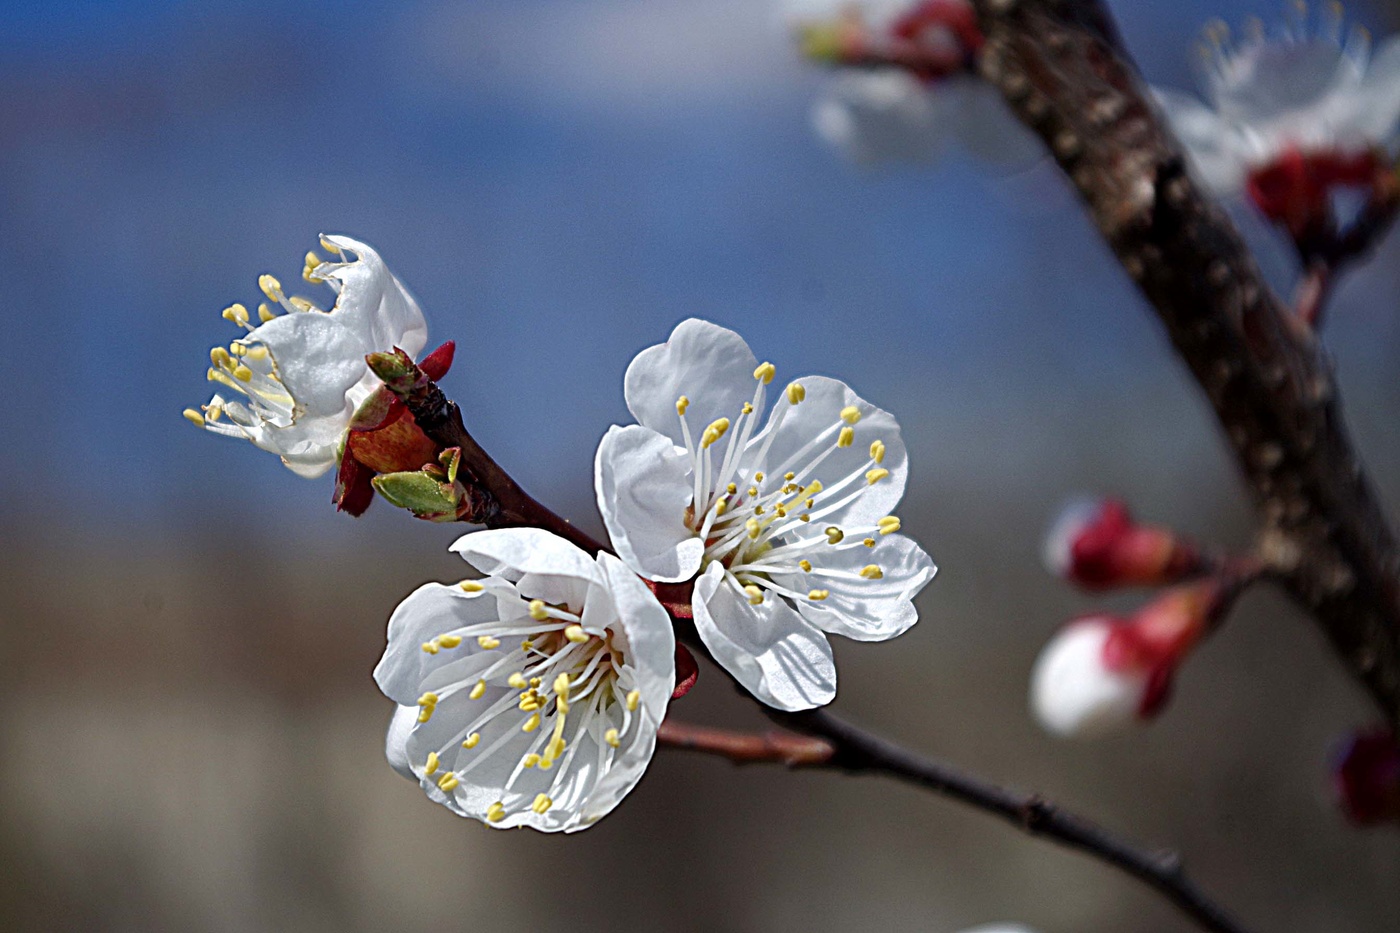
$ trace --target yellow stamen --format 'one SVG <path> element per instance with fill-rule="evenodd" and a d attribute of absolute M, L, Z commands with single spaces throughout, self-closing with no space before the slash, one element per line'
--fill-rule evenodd
<path fill-rule="evenodd" d="M 431 655 L 435 655 L 439 652 L 440 646 L 436 640 L 425 642 L 421 645 L 423 651 Z"/>
<path fill-rule="evenodd" d="M 570 676 L 566 673 L 561 673 L 555 679 L 553 683 L 553 688 L 556 693 L 561 696 L 567 697 L 570 687 Z"/>
<path fill-rule="evenodd" d="M 885 456 L 886 450 L 885 444 L 881 440 L 877 440 L 871 443 L 869 452 L 872 460 L 878 464 L 882 463 Z"/>
<path fill-rule="evenodd" d="M 528 733 L 534 731 L 539 727 L 540 721 L 540 717 L 538 713 L 533 713 L 521 727 L 521 731 Z"/>
<path fill-rule="evenodd" d="M 754 486 L 750 486 L 747 491 L 747 495 L 750 497 L 756 497 L 760 491 Z"/>
<path fill-rule="evenodd" d="M 232 375 L 237 379 L 246 383 L 251 382 L 253 375 L 253 371 L 245 365 L 240 363 L 233 371 Z"/>
<path fill-rule="evenodd" d="M 222 315 L 223 318 L 237 324 L 242 325 L 247 323 L 249 318 L 247 309 L 242 303 L 236 303 L 223 310 Z"/>
<path fill-rule="evenodd" d="M 470 699 L 475 700 L 480 699 L 484 694 L 486 690 L 486 684 L 484 679 L 479 679 L 476 685 L 473 686 L 468 695 Z"/>
<path fill-rule="evenodd" d="M 319 240 L 322 247 L 334 255 L 341 255 L 342 251 L 340 247 L 322 235 Z"/>
<path fill-rule="evenodd" d="M 541 792 L 537 795 L 530 809 L 537 814 L 543 815 L 552 807 L 553 801 L 545 794 Z"/>
<path fill-rule="evenodd" d="M 445 792 L 450 792 L 460 785 L 460 781 L 454 772 L 446 772 L 438 782 L 438 787 Z"/>
<path fill-rule="evenodd" d="M 308 299 L 300 296 L 292 296 L 287 299 L 288 303 L 292 305 L 295 310 L 303 312 L 320 311 L 321 309 Z"/>
<path fill-rule="evenodd" d="M 538 676 L 533 676 L 535 677 L 531 677 L 529 683 L 532 688 L 537 688 L 543 683 L 542 678 Z"/>
<path fill-rule="evenodd" d="M 861 418 L 861 413 L 858 407 L 852 405 L 842 409 L 839 417 L 849 425 L 855 425 Z"/>
<path fill-rule="evenodd" d="M 217 422 L 223 414 L 223 408 L 217 404 L 205 407 L 205 413 L 207 420 Z"/>
<path fill-rule="evenodd" d="M 789 404 L 796 405 L 800 403 L 806 398 L 805 387 L 799 383 L 795 382 L 788 385 L 786 393 Z"/>
<path fill-rule="evenodd" d="M 762 530 L 758 521 L 751 518 L 746 521 L 747 536 L 752 540 L 756 540 L 760 535 Z"/>
<path fill-rule="evenodd" d="M 737 494 L 738 488 L 736 483 L 731 482 L 726 486 L 726 490 L 728 494 L 733 495 Z"/>
<path fill-rule="evenodd" d="M 877 467 L 870 470 L 865 474 L 868 484 L 872 485 L 885 478 L 890 475 L 888 470 L 882 467 Z"/>
<path fill-rule="evenodd" d="M 258 309 L 259 318 L 264 324 L 276 318 L 277 314 L 267 303 L 260 303 Z"/>
<path fill-rule="evenodd" d="M 757 367 L 753 374 L 755 379 L 766 385 L 771 383 L 776 373 L 776 367 L 770 362 L 764 362 Z"/>
<path fill-rule="evenodd" d="M 605 732 L 604 739 L 609 746 L 617 749 L 620 745 L 620 737 L 617 728 L 610 728 Z"/>
<path fill-rule="evenodd" d="M 883 579 L 883 572 L 879 566 L 872 564 L 864 567 L 860 572 L 860 576 L 865 579 L 872 580 Z"/>
<path fill-rule="evenodd" d="M 825 534 L 829 543 L 833 545 L 840 543 L 844 538 L 844 532 L 838 527 L 832 526 L 825 529 Z"/>
<path fill-rule="evenodd" d="M 640 690 L 634 689 L 626 695 L 625 703 L 627 711 L 636 711 L 641 697 Z"/>
<path fill-rule="evenodd" d="M 521 642 L 521 650 L 524 652 L 530 652 L 534 647 L 534 641 L 527 639 Z"/>
<path fill-rule="evenodd" d="M 750 584 L 743 587 L 747 596 L 749 603 L 753 605 L 760 605 L 764 599 L 762 591 L 757 585 Z"/>
<path fill-rule="evenodd" d="M 279 303 L 282 299 L 282 288 L 280 282 L 273 276 L 269 274 L 264 274 L 259 277 L 259 287 L 270 301 Z"/>
<path fill-rule="evenodd" d="M 813 589 L 809 591 L 808 598 L 814 601 L 821 601 L 827 599 L 830 594 L 828 590 L 822 589 Z"/>
<path fill-rule="evenodd" d="M 703 433 L 701 443 L 702 448 L 707 448 L 723 437 L 730 427 L 730 422 L 728 418 L 719 418 L 710 424 Z"/>
<path fill-rule="evenodd" d="M 479 732 L 472 732 L 462 743 L 462 747 L 465 749 L 472 749 L 480 742 L 481 736 Z"/>
<path fill-rule="evenodd" d="M 681 395 L 676 402 L 676 409 L 679 416 L 684 416 L 690 402 L 687 396 Z"/>
<path fill-rule="evenodd" d="M 795 478 L 796 473 L 790 471 L 784 474 L 784 479 L 790 482 Z"/>
<path fill-rule="evenodd" d="M 901 527 L 901 523 L 898 517 L 892 515 L 881 518 L 877 523 L 879 530 L 882 535 L 890 534 L 899 531 Z"/>
<path fill-rule="evenodd" d="M 745 402 L 741 409 L 741 413 L 745 415 L 751 414 L 754 411 L 752 403 Z"/>
<path fill-rule="evenodd" d="M 536 753 L 529 753 L 522 760 L 522 765 L 527 768 L 532 768 L 538 765 L 541 759 L 540 755 Z"/>
<path fill-rule="evenodd" d="M 244 355 L 248 352 L 248 348 L 244 345 L 236 341 L 230 344 L 229 351 L 234 357 L 240 357 Z"/>
<path fill-rule="evenodd" d="M 217 368 L 227 368 L 232 366 L 232 359 L 227 350 L 220 346 L 212 348 L 210 352 L 210 357 L 212 365 Z"/>
<path fill-rule="evenodd" d="M 204 426 L 205 422 L 204 416 L 198 411 L 192 408 L 185 408 L 182 413 L 185 419 L 198 426 Z"/>
<path fill-rule="evenodd" d="M 578 644 L 586 642 L 589 636 L 584 630 L 581 625 L 573 624 L 566 627 L 564 631 L 565 638 L 570 642 Z"/>
<path fill-rule="evenodd" d="M 429 776 L 433 775 L 438 770 L 439 764 L 439 755 L 435 752 L 430 752 L 427 757 L 425 767 L 425 774 Z"/>
<path fill-rule="evenodd" d="M 532 618 L 537 621 L 547 621 L 550 617 L 543 601 L 539 599 L 533 599 L 529 604 L 529 612 Z"/>
<path fill-rule="evenodd" d="M 755 473 L 754 476 L 755 481 L 760 483 L 764 481 L 765 477 L 764 473 L 760 471 Z"/>
<path fill-rule="evenodd" d="M 799 567 L 805 572 L 810 572 L 812 569 L 812 565 L 809 560 L 802 559 L 804 560 L 799 561 Z"/>
<path fill-rule="evenodd" d="M 468 593 L 475 593 L 484 591 L 484 587 L 481 583 L 474 581 L 469 580 L 459 583 L 460 589 Z"/>
<path fill-rule="evenodd" d="M 478 636 L 477 640 L 480 647 L 485 650 L 491 650 L 499 647 L 500 643 L 499 639 L 488 635 Z"/>
<path fill-rule="evenodd" d="M 716 501 L 715 510 L 716 516 L 722 516 L 727 511 L 727 505 L 725 500 L 721 499 Z"/>
<path fill-rule="evenodd" d="M 837 447 L 842 448 L 852 447 L 854 439 L 854 429 L 849 426 L 842 428 L 838 436 Z"/>
<path fill-rule="evenodd" d="M 868 537 L 863 540 L 864 545 L 869 548 L 873 548 L 875 546 L 876 542 L 874 538 L 870 538 Z"/>
<path fill-rule="evenodd" d="M 523 690 L 528 687 L 528 682 L 521 672 L 515 672 L 510 675 L 507 681 L 508 685 L 514 688 Z"/>
<path fill-rule="evenodd" d="M 504 819 L 506 814 L 502 802 L 498 801 L 490 806 L 486 813 L 486 819 L 490 822 L 499 822 Z"/>
<path fill-rule="evenodd" d="M 322 262 L 321 258 L 313 251 L 307 251 L 304 262 L 303 277 L 308 283 L 317 284 L 324 282 L 324 279 L 314 275 L 314 271 Z"/>
<path fill-rule="evenodd" d="M 462 641 L 461 636 L 453 635 L 442 635 L 437 637 L 436 641 L 443 647 L 449 649 L 458 647 Z"/>

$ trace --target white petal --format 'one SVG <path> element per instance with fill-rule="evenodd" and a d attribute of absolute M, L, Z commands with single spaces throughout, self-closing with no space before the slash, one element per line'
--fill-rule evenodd
<path fill-rule="evenodd" d="M 1400 115 L 1400 35 L 1389 39 L 1378 49 L 1360 87 L 1350 94 L 1338 94 L 1332 103 L 1330 116 L 1336 121 L 1338 134 L 1347 142 L 1368 143 L 1385 147 L 1392 141 Z"/>
<path fill-rule="evenodd" d="M 406 744 L 412 729 L 416 722 L 419 711 L 417 706 L 398 705 L 396 708 L 386 733 L 385 748 L 386 759 L 395 772 L 410 780 L 418 780 L 410 765 Z"/>
<path fill-rule="evenodd" d="M 759 364 L 745 341 L 735 332 L 706 321 L 690 318 L 677 326 L 666 343 L 646 348 L 632 362 L 625 373 L 624 390 L 627 406 L 639 423 L 670 438 L 678 446 L 684 446 L 675 404 L 682 395 L 691 400 L 686 416 L 696 443 L 707 425 L 721 417 L 735 418 L 743 404 L 752 398 L 755 388 L 754 371 Z"/>
<path fill-rule="evenodd" d="M 426 321 L 416 301 L 387 267 L 377 252 L 366 244 L 345 236 L 329 235 L 323 238 L 358 257 L 356 261 L 332 264 L 323 274 L 324 278 L 337 280 L 342 286 L 331 315 L 358 334 L 371 351 L 388 351 L 398 347 L 416 359 L 428 340 Z"/>
<path fill-rule="evenodd" d="M 673 627 L 669 614 L 642 580 L 618 558 L 604 552 L 597 557 L 619 619 L 628 664 L 636 668 L 637 687 L 642 691 L 642 702 L 661 720 L 675 685 L 675 639 Z"/>
<path fill-rule="evenodd" d="M 1043 650 L 1032 671 L 1030 699 L 1034 715 L 1046 730 L 1059 736 L 1092 738 L 1123 731 L 1138 723 L 1138 711 L 1147 688 L 1148 677 L 1145 672 L 1123 672 L 1109 670 L 1104 661 L 1104 647 L 1111 630 L 1103 619 L 1085 619 L 1071 623 L 1056 634 Z"/>
<path fill-rule="evenodd" d="M 699 569 L 704 545 L 685 524 L 684 515 L 694 496 L 690 457 L 667 437 L 641 425 L 612 426 L 599 445 L 595 461 L 595 486 L 598 505 L 615 551 L 630 567 L 652 580 L 672 582 L 690 579 Z"/>
<path fill-rule="evenodd" d="M 760 438 L 751 443 L 760 447 L 776 422 L 778 427 L 763 468 L 772 476 L 796 469 L 811 459 L 810 455 L 792 459 L 812 438 L 840 421 L 840 413 L 849 406 L 861 411 L 861 418 L 854 426 L 854 443 L 851 447 L 835 449 L 804 482 L 819 479 L 828 488 L 853 472 L 861 475 L 841 491 L 819 493 L 813 514 L 821 513 L 823 505 L 857 489 L 864 490 L 851 503 L 820 518 L 824 523 L 871 524 L 892 512 L 901 500 L 908 474 L 907 454 L 897 420 L 889 413 L 865 401 L 841 381 L 819 375 L 796 379 L 806 390 L 805 400 L 793 407 L 783 392 Z M 879 440 L 885 444 L 885 456 L 879 466 L 889 471 L 889 475 L 871 486 L 865 478 L 872 442 Z M 835 448 L 837 436 L 832 434 L 828 447 Z M 787 409 L 779 423 L 779 409 Z"/>
<path fill-rule="evenodd" d="M 827 91 L 813 106 L 812 121 L 818 134 L 851 161 L 861 164 L 888 162 L 927 162 L 936 156 L 956 126 L 948 113 L 958 102 L 896 68 L 869 72 L 843 72 L 832 81 Z"/>
<path fill-rule="evenodd" d="M 792 711 L 814 708 L 830 702 L 836 693 L 836 672 L 832 650 L 825 636 L 783 601 L 770 593 L 761 605 L 752 605 L 724 580 L 724 568 L 715 562 L 696 580 L 692 605 L 696 630 L 716 661 L 757 698 L 775 708 Z"/>
<path fill-rule="evenodd" d="M 474 532 L 458 539 L 449 548 L 483 573 L 517 581 L 526 574 L 571 577 L 586 581 L 598 581 L 602 578 L 593 559 L 578 547 L 547 531 L 533 528 L 507 528 Z"/>
<path fill-rule="evenodd" d="M 801 600 L 796 603 L 802 616 L 824 631 L 862 641 L 882 641 L 900 635 L 917 621 L 918 615 L 912 600 L 935 575 L 937 569 L 930 557 L 911 539 L 903 535 L 894 534 L 886 536 L 877 535 L 875 548 L 858 547 L 828 550 L 813 556 L 814 570 L 842 570 L 855 573 L 870 565 L 877 565 L 884 575 L 879 579 L 840 579 L 813 574 L 775 575 L 774 580 L 780 585 L 802 592 L 812 589 L 826 589 L 830 594 L 824 601 Z"/>
<path fill-rule="evenodd" d="M 422 650 L 422 645 L 434 637 L 468 625 L 501 619 L 500 604 L 496 596 L 501 587 L 488 581 L 480 581 L 488 588 L 476 593 L 465 593 L 459 587 L 435 583 L 424 584 L 407 597 L 394 611 L 388 626 L 388 646 L 372 676 L 385 695 L 401 704 L 414 704 L 423 691 L 423 683 L 432 671 L 475 651 L 475 642 L 468 641 L 458 648 L 431 654 Z"/>
<path fill-rule="evenodd" d="M 1172 90 L 1153 88 L 1153 92 L 1162 111 L 1185 148 L 1195 172 L 1208 189 L 1218 197 L 1233 195 L 1242 189 L 1246 173 L 1244 150 L 1235 127 L 1193 97 Z"/>

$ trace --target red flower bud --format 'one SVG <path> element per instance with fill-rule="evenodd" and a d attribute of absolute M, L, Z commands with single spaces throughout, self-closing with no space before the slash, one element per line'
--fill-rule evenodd
<path fill-rule="evenodd" d="M 1296 147 L 1289 147 L 1270 162 L 1251 171 L 1246 181 L 1246 191 L 1252 203 L 1268 219 L 1286 228 L 1296 242 L 1331 232 L 1334 224 L 1331 196 L 1336 188 L 1368 188 L 1373 185 L 1383 164 L 1378 152 L 1369 149 L 1356 152 L 1333 150 L 1305 153 Z"/>
<path fill-rule="evenodd" d="M 1100 590 L 1123 586 L 1154 586 L 1172 583 L 1203 570 L 1203 560 L 1194 545 L 1168 528 L 1136 524 L 1124 504 L 1116 499 L 1074 500 L 1064 508 L 1052 526 L 1044 545 L 1044 559 L 1051 572 L 1085 589 Z"/>
<path fill-rule="evenodd" d="M 1400 823 L 1400 744 L 1388 729 L 1378 729 L 1352 734 L 1338 755 L 1333 776 L 1339 806 L 1350 821 L 1357 826 L 1371 826 L 1386 823 Z"/>

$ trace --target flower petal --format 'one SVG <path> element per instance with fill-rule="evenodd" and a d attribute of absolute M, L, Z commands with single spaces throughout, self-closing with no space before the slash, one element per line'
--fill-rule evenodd
<path fill-rule="evenodd" d="M 826 92 L 813 106 L 812 121 L 817 133 L 830 145 L 851 161 L 860 164 L 887 162 L 928 162 L 938 154 L 956 127 L 949 114 L 957 102 L 953 97 L 927 87 L 915 77 L 897 69 L 883 69 L 869 72 L 844 72 L 831 82 Z"/>
<path fill-rule="evenodd" d="M 877 536 L 877 546 L 834 549 L 822 554 L 816 570 L 834 570 L 857 574 L 867 566 L 877 566 L 883 575 L 878 579 L 826 577 L 818 574 L 774 575 L 774 582 L 800 592 L 815 588 L 828 590 L 829 596 L 822 601 L 800 600 L 797 605 L 800 615 L 824 631 L 862 641 L 881 641 L 900 635 L 917 621 L 918 613 L 912 601 L 922 588 L 933 579 L 937 569 L 928 554 L 906 535 Z"/>
<path fill-rule="evenodd" d="M 385 748 L 386 759 L 395 772 L 410 780 L 417 780 L 408 758 L 407 745 L 408 739 L 417 719 L 419 710 L 417 706 L 397 705 L 386 733 Z"/>
<path fill-rule="evenodd" d="M 330 263 L 320 274 L 324 279 L 339 281 L 340 292 L 331 315 L 353 331 L 374 351 L 389 351 L 398 346 L 415 359 L 427 343 L 427 327 L 425 319 L 415 299 L 389 270 L 375 250 L 362 242 L 341 235 L 328 235 L 323 238 L 357 257 L 356 262 Z"/>
<path fill-rule="evenodd" d="M 714 658 L 758 699 L 775 708 L 791 711 L 815 708 L 830 702 L 836 693 L 836 671 L 831 646 L 823 634 L 803 618 L 783 600 L 770 595 L 759 606 L 752 605 L 725 580 L 725 569 L 716 561 L 696 580 L 692 605 L 697 631 Z"/>
<path fill-rule="evenodd" d="M 610 554 L 603 553 L 597 556 L 620 623 L 628 664 L 636 668 L 637 687 L 642 691 L 643 704 L 659 717 L 663 715 L 675 686 L 675 657 L 676 645 L 673 627 L 669 614 L 642 580 L 622 561 Z"/>
<path fill-rule="evenodd" d="M 693 498 L 693 481 L 689 456 L 664 435 L 642 425 L 612 426 L 599 445 L 595 461 L 595 483 L 598 505 L 614 548 L 627 564 L 654 581 L 676 582 L 692 578 L 699 569 L 704 545 L 685 524 L 684 515 Z"/>
<path fill-rule="evenodd" d="M 639 423 L 670 438 L 678 446 L 684 446 L 676 404 L 678 399 L 684 395 L 691 401 L 685 417 L 696 441 L 707 425 L 721 417 L 735 418 L 741 406 L 752 398 L 755 388 L 754 371 L 758 363 L 746 342 L 735 332 L 706 321 L 689 319 L 677 325 L 666 343 L 646 348 L 632 362 L 625 373 L 624 390 L 627 406 Z"/>
<path fill-rule="evenodd" d="M 460 538 L 448 548 L 482 572 L 516 582 L 527 574 L 573 577 L 585 581 L 601 581 L 601 574 L 592 558 L 578 547 L 551 533 L 537 528 L 506 528 L 474 532 Z"/>
<path fill-rule="evenodd" d="M 1237 128 L 1193 97 L 1173 90 L 1152 88 L 1158 104 L 1187 151 L 1193 168 L 1201 181 L 1218 197 L 1235 194 L 1243 188 L 1246 172 L 1243 144 L 1239 141 Z"/>

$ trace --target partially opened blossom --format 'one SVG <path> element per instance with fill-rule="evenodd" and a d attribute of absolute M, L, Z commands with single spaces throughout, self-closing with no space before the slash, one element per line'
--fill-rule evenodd
<path fill-rule="evenodd" d="M 775 366 L 759 362 L 739 334 L 694 318 L 679 324 L 666 343 L 643 350 L 626 370 L 625 399 L 638 424 L 611 427 L 597 449 L 595 477 L 598 502 L 615 550 L 630 567 L 651 581 L 693 581 L 692 611 L 696 627 L 709 652 L 741 683 L 767 704 L 790 711 L 829 703 L 836 691 L 836 673 L 827 632 L 865 641 L 885 640 L 906 631 L 918 618 L 911 600 L 936 573 L 928 554 L 900 532 L 901 520 L 894 514 L 907 482 L 907 460 L 897 421 L 834 378 L 805 376 L 774 390 Z"/>
<path fill-rule="evenodd" d="M 1368 185 L 1389 163 L 1400 117 L 1400 38 L 1390 38 L 1373 55 L 1368 34 L 1358 27 L 1343 35 L 1340 5 L 1325 4 L 1313 26 L 1308 23 L 1305 5 L 1290 6 L 1291 20 L 1271 35 L 1255 20 L 1238 43 L 1232 43 L 1227 26 L 1218 22 L 1207 28 L 1200 55 L 1202 88 L 1206 102 L 1170 89 L 1155 91 L 1201 180 L 1219 196 L 1247 193 L 1263 214 L 1300 234 L 1320 216 L 1334 187 Z"/>
<path fill-rule="evenodd" d="M 324 261 L 313 252 L 307 254 L 303 276 L 309 284 L 326 284 L 336 294 L 333 306 L 325 311 L 305 297 L 288 295 L 275 277 L 263 274 L 258 283 L 267 300 L 258 306 L 256 327 L 243 303 L 231 305 L 222 314 L 242 331 L 228 346 L 213 347 L 208 378 L 222 387 L 201 410 L 186 409 L 185 416 L 211 432 L 245 439 L 279 456 L 287 467 L 303 477 L 318 477 L 337 464 L 354 415 L 381 385 L 365 364 L 365 354 L 399 348 L 415 357 L 425 346 L 428 328 L 417 303 L 371 247 L 345 236 L 322 236 L 321 243 L 333 258 Z M 413 437 L 425 460 L 431 460 L 436 450 Z"/>
<path fill-rule="evenodd" d="M 451 585 L 426 583 L 396 609 L 389 624 L 387 649 L 373 675 L 383 692 L 399 705 L 386 738 L 386 755 L 396 770 L 419 781 L 429 797 L 455 812 L 501 828 L 524 826 L 547 832 L 582 830 L 611 811 L 639 781 L 653 754 L 658 729 L 675 685 L 675 642 L 670 617 L 645 584 L 615 557 L 603 553 L 595 559 L 559 537 L 538 529 L 504 529 L 471 533 L 451 547 L 486 577 Z"/>
<path fill-rule="evenodd" d="M 968 0 L 786 0 L 786 13 L 808 57 L 841 67 L 813 107 L 812 122 L 821 138 L 856 163 L 921 162 L 935 158 L 952 143 L 959 143 L 978 157 L 997 164 L 1029 163 L 1039 152 L 1038 142 L 1008 113 L 997 90 L 972 74 L 983 40 Z"/>

